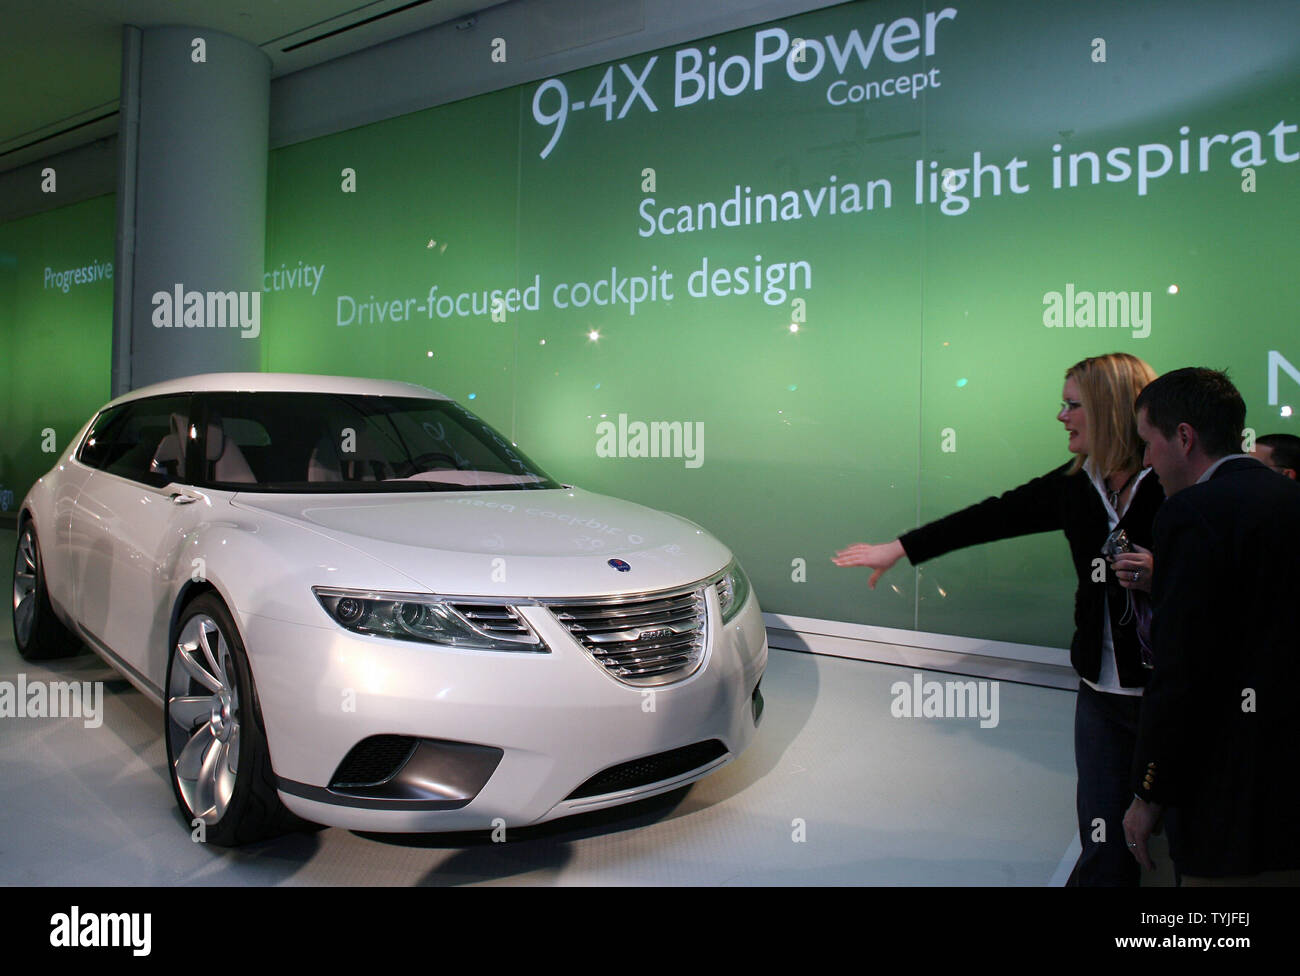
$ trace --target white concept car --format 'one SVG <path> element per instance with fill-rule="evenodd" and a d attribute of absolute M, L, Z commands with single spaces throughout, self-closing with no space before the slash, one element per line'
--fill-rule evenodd
<path fill-rule="evenodd" d="M 756 735 L 768 647 L 760 611 L 743 572 L 726 546 L 686 519 L 557 483 L 469 410 L 426 388 L 398 382 L 283 374 L 216 374 L 162 382 L 116 399 L 101 409 L 21 503 L 14 577 L 14 629 L 18 649 L 29 660 L 74 652 L 83 641 L 161 707 L 171 783 L 186 824 L 203 822 L 208 842 L 237 845 L 310 822 L 372 831 L 439 831 L 527 825 L 654 795 L 693 782 L 736 757 Z"/>

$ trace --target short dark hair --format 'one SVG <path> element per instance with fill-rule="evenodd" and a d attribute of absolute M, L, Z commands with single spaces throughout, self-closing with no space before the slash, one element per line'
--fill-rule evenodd
<path fill-rule="evenodd" d="M 1290 468 L 1300 474 L 1300 436 L 1282 433 L 1260 436 L 1256 438 L 1256 444 L 1271 448 L 1273 465 L 1280 468 Z"/>
<path fill-rule="evenodd" d="M 1205 454 L 1216 458 L 1240 452 L 1246 412 L 1244 400 L 1224 372 L 1198 367 L 1187 367 L 1164 374 L 1146 386 L 1139 395 L 1135 404 L 1135 412 L 1145 410 L 1147 422 L 1167 438 L 1171 439 L 1179 424 L 1186 423 L 1196 431 Z"/>

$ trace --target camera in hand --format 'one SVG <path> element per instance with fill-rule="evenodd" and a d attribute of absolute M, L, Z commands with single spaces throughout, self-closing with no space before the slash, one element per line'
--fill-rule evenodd
<path fill-rule="evenodd" d="M 1133 552 L 1134 548 L 1124 529 L 1117 526 L 1107 537 L 1101 549 L 1101 554 L 1111 561 L 1120 554 Z"/>

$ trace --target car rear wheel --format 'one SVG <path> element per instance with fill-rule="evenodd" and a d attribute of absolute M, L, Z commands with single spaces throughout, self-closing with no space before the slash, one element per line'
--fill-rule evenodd
<path fill-rule="evenodd" d="M 29 519 L 20 530 L 15 555 L 13 578 L 13 607 L 12 620 L 16 647 L 25 660 L 44 660 L 69 656 L 78 653 L 81 642 L 56 616 L 48 596 L 41 553 L 34 526 Z"/>
<path fill-rule="evenodd" d="M 183 817 L 204 841 L 222 846 L 234 846 L 312 826 L 286 810 L 277 793 L 263 722 L 244 646 L 229 610 L 214 593 L 204 593 L 190 602 L 182 613 L 169 660 L 164 705 L 164 723 L 170 779 Z"/>

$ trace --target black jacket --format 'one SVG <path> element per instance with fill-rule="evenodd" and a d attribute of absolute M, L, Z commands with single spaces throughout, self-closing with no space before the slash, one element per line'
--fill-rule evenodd
<path fill-rule="evenodd" d="M 1075 629 L 1070 648 L 1071 664 L 1082 677 L 1094 682 L 1100 678 L 1103 631 L 1102 605 L 1108 604 L 1119 680 L 1124 687 L 1143 687 L 1150 672 L 1143 667 L 1134 622 L 1119 625 L 1128 605 L 1126 589 L 1120 587 L 1108 564 L 1104 583 L 1093 581 L 1093 560 L 1098 557 L 1109 530 L 1104 504 L 1085 471 L 1067 476 L 1068 464 L 1017 488 L 906 533 L 899 539 L 913 565 L 974 544 L 1053 530 L 1064 530 L 1069 543 L 1078 581 L 1075 600 Z M 1152 525 L 1155 514 L 1165 495 L 1153 470 L 1142 479 L 1120 524 L 1134 543 L 1149 549 L 1153 547 Z"/>
<path fill-rule="evenodd" d="M 1296 699 L 1300 676 L 1300 485 L 1248 458 L 1224 462 L 1207 481 L 1179 491 L 1162 506 L 1155 524 L 1154 612 L 1152 634 L 1155 667 L 1143 703 L 1131 785 L 1138 796 L 1175 807 L 1170 832 L 1171 853 L 1182 874 L 1220 876 L 1300 868 L 1300 708 Z"/>

